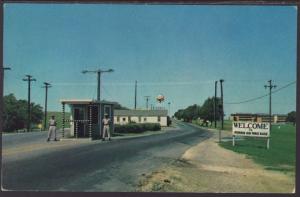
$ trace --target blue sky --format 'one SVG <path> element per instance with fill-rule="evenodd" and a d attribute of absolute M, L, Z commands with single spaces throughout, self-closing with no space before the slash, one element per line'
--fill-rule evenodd
<path fill-rule="evenodd" d="M 96 75 L 80 73 L 85 69 L 104 69 L 113 68 L 115 72 L 102 74 L 101 98 L 118 102 L 130 108 L 134 107 L 134 81 L 138 80 L 138 108 L 146 107 L 144 96 L 151 96 L 150 103 L 156 106 L 167 106 L 167 102 L 171 102 L 171 112 L 195 104 L 201 105 L 205 99 L 214 95 L 214 81 L 224 78 L 224 103 L 240 101 L 263 95 L 267 93 L 264 87 L 271 78 L 279 88 L 296 80 L 296 25 L 297 11 L 295 6 L 214 6 L 192 5 L 123 5 L 97 4 L 5 4 L 4 11 L 4 65 L 8 65 L 13 69 L 5 73 L 4 94 L 14 93 L 18 99 L 27 99 L 27 84 L 21 80 L 25 74 L 31 74 L 38 80 L 32 84 L 32 101 L 44 105 L 44 91 L 41 87 L 44 81 L 52 83 L 53 87 L 49 89 L 48 106 L 49 111 L 61 111 L 60 99 L 96 99 Z M 273 94 L 273 113 L 286 113 L 296 109 L 296 84 Z M 253 102 L 237 105 L 224 104 L 225 113 L 244 112 L 268 112 L 268 97 Z M 161 105 L 154 101 L 157 94 L 163 94 L 167 101 Z"/>

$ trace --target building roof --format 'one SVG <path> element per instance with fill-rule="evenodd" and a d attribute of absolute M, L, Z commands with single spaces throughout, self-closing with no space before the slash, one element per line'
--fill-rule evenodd
<path fill-rule="evenodd" d="M 114 115 L 117 116 L 166 116 L 168 115 L 168 111 L 166 110 L 114 110 Z"/>
<path fill-rule="evenodd" d="M 116 102 L 102 101 L 98 102 L 100 101 L 89 99 L 61 99 L 60 101 L 61 103 L 70 104 L 74 104 L 72 105 L 77 104 L 84 105 L 101 103 L 104 104 L 113 104 L 111 105 L 117 104 Z"/>
<path fill-rule="evenodd" d="M 230 115 L 233 116 L 247 116 L 245 115 L 250 116 L 258 116 L 263 117 L 267 116 L 268 118 L 269 114 L 265 113 L 234 113 Z M 288 115 L 280 114 L 272 114 L 272 116 L 286 116 Z"/>

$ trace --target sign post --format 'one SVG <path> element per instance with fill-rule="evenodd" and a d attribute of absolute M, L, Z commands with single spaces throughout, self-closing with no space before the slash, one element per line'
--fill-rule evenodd
<path fill-rule="evenodd" d="M 261 123 L 255 122 L 233 122 L 232 129 L 232 133 L 233 141 L 232 143 L 234 147 L 235 145 L 235 136 L 257 137 L 262 137 L 267 138 L 267 149 L 269 149 L 270 135 L 270 123 L 264 123 L 266 122 Z"/>

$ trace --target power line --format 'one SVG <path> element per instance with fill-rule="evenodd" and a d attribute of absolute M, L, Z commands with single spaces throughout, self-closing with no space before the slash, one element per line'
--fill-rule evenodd
<path fill-rule="evenodd" d="M 257 97 L 242 101 L 238 102 L 230 102 L 224 104 L 239 104 L 246 103 L 261 99 L 270 95 L 269 93 L 258 97 Z M 277 89 L 277 90 L 271 92 L 271 93 L 275 93 L 292 85 L 296 83 L 296 81 L 294 81 L 287 84 L 288 85 L 282 86 L 283 87 Z"/>

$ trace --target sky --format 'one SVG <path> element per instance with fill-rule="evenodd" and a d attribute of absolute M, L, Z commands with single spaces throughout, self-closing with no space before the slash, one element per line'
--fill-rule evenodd
<path fill-rule="evenodd" d="M 223 79 L 224 107 L 226 115 L 239 112 L 256 113 L 269 113 L 268 96 L 252 102 L 240 104 L 227 104 L 234 102 L 238 102 L 261 96 L 269 92 L 264 87 L 269 79 L 279 88 L 296 80 L 297 10 L 295 6 L 232 6 L 202 5 L 142 5 L 82 4 L 19 4 L 5 3 L 4 8 L 4 66 L 9 66 L 13 70 L 5 71 L 4 82 L 4 95 L 12 93 L 19 99 L 27 99 L 27 83 L 22 80 L 26 74 L 32 75 L 37 81 L 32 83 L 31 101 L 44 106 L 45 91 L 42 87 L 43 82 L 50 82 L 52 86 L 48 93 L 48 111 L 61 111 L 60 99 L 97 99 L 97 81 L 96 74 L 82 74 L 81 70 L 114 69 L 113 73 L 102 73 L 101 78 L 101 99 L 118 102 L 129 108 L 134 108 L 134 81 L 138 81 L 137 108 L 145 108 L 146 102 L 144 96 L 150 96 L 149 104 L 167 108 L 170 101 L 171 114 L 178 110 L 194 104 L 202 105 L 207 98 L 214 96 L 214 82 Z M 285 114 L 296 109 L 296 84 L 291 85 L 272 95 L 272 113 Z M 159 104 L 155 99 L 158 94 L 165 95 L 165 102 Z M 220 96 L 220 84 L 218 84 L 218 96 Z"/>

